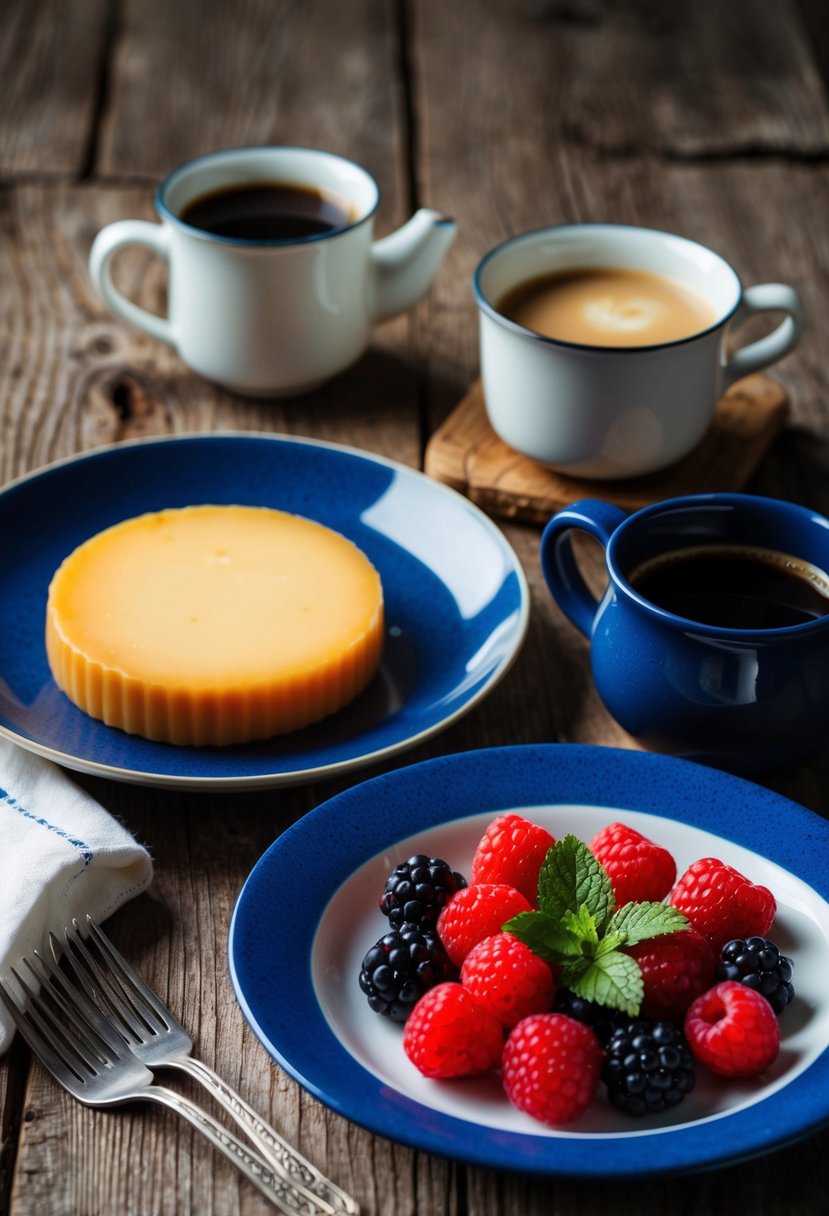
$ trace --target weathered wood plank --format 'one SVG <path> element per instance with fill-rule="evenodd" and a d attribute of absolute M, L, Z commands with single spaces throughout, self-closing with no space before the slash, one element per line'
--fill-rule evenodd
<path fill-rule="evenodd" d="M 277 6 L 264 0 L 244 0 L 232 6 L 189 0 L 171 6 L 163 0 L 127 0 L 121 7 L 118 38 L 100 141 L 99 174 L 161 176 L 189 157 L 228 146 L 281 143 L 315 146 L 353 157 L 377 176 L 386 197 L 385 219 L 394 221 L 405 167 L 401 156 L 400 95 L 395 70 L 396 38 L 393 7 L 382 0 L 361 0 L 341 6 L 326 0 L 285 0 Z"/>
<path fill-rule="evenodd" d="M 102 68 L 108 40 L 111 0 L 5 0 L 0 28 L 0 74 L 3 102 L 0 112 L 0 176 L 8 177 L 26 173 L 78 175 L 84 170 L 93 139 Z"/>
<path fill-rule="evenodd" d="M 824 88 L 829 88 L 829 25 L 826 20 L 827 14 L 824 0 L 797 0 L 798 5 L 810 42 L 816 66 L 824 83 Z"/>
<path fill-rule="evenodd" d="M 795 0 L 770 6 L 759 0 L 737 0 L 724 6 L 713 0 L 692 4 L 664 4 L 656 0 L 625 0 L 621 3 L 595 3 L 571 6 L 553 3 L 530 6 L 539 15 L 535 30 L 556 38 L 567 57 L 556 62 L 563 74 L 559 111 L 549 117 L 567 137 L 614 155 L 651 150 L 679 157 L 767 153 L 813 156 L 829 149 L 829 112 L 808 34 Z"/>
<path fill-rule="evenodd" d="M 0 1212 L 8 1212 L 21 1126 L 26 1116 L 24 1104 L 25 1084 L 28 1067 L 28 1051 L 19 1041 L 15 1041 L 0 1064 Z"/>

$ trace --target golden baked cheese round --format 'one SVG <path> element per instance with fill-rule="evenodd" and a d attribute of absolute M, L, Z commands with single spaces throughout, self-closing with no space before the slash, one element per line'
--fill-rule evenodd
<path fill-rule="evenodd" d="M 51 580 L 47 604 L 46 649 L 55 682 L 78 707 L 107 724 L 150 739 L 185 745 L 225 745 L 271 737 L 312 724 L 346 705 L 371 681 L 380 661 L 383 639 L 383 595 L 379 575 L 366 556 L 346 537 L 312 520 L 265 507 L 201 505 L 161 510 L 121 522 L 88 539 L 66 558 Z"/>

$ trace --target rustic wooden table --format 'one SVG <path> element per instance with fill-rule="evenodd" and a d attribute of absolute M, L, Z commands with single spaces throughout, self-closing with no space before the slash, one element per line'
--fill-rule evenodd
<path fill-rule="evenodd" d="M 223 429 L 287 433 L 342 442 L 421 467 L 426 441 L 462 396 L 477 369 L 477 330 L 469 278 L 482 253 L 509 233 L 562 221 L 611 219 L 672 229 L 715 246 L 750 282 L 783 280 L 801 290 L 809 321 L 802 344 L 775 373 L 791 395 L 790 419 L 748 488 L 829 510 L 829 229 L 826 224 L 829 177 L 829 42 L 821 0 L 700 0 L 666 5 L 659 0 L 307 0 L 266 5 L 252 0 L 5 0 L 0 28 L 0 482 L 59 458 L 137 436 Z M 171 167 L 196 154 L 231 145 L 284 142 L 324 147 L 363 162 L 383 186 L 379 231 L 391 231 L 418 204 L 432 204 L 457 216 L 460 234 L 425 304 L 377 330 L 371 351 L 352 370 L 309 398 L 255 403 L 230 396 L 193 376 L 171 352 L 114 320 L 90 288 L 85 262 L 94 233 L 117 217 L 151 217 L 154 186 Z M 703 1175 L 615 1184 L 525 1177 L 469 1168 L 375 1137 L 330 1112 L 277 1069 L 244 1022 L 228 981 L 226 941 L 233 904 L 252 865 L 281 830 L 357 777 L 317 785 L 245 794 L 177 793 L 80 776 L 81 783 L 153 850 L 157 872 L 152 889 L 111 921 L 114 939 L 190 1025 L 199 1052 L 371 1213 L 568 1214 L 792 1214 L 825 1213 L 826 1131 L 754 1162 Z M 110 1114 L 87 1110 L 58 1090 L 17 1041 L 0 1066 L 0 1208 L 17 1216 L 269 1212 L 259 1194 L 173 1116 L 144 1106 Z M 521 742 L 570 741 L 632 746 L 597 701 L 588 673 L 586 644 L 555 609 L 541 583 L 536 525 L 503 524 L 532 585 L 532 620 L 524 651 L 506 680 L 473 712 L 404 759 Z M 118 275 L 125 290 L 148 308 L 164 309 L 165 279 L 161 264 L 138 253 L 123 258 Z M 772 785 L 820 813 L 828 809 L 829 753 Z"/>

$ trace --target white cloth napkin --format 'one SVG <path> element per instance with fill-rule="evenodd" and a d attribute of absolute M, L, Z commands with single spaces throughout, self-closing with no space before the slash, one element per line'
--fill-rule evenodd
<path fill-rule="evenodd" d="M 0 738 L 0 976 L 33 948 L 45 948 L 49 929 L 59 934 L 72 917 L 89 915 L 102 922 L 122 904 L 146 888 L 152 877 L 152 863 L 147 850 L 136 842 L 128 831 L 59 767 Z M 14 1028 L 4 1006 L 0 1006 L 0 1055 L 9 1046 Z"/>

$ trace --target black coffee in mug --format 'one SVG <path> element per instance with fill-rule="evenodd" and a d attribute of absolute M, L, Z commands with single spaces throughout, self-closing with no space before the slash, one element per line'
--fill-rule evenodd
<path fill-rule="evenodd" d="M 674 615 L 716 627 L 749 630 L 784 628 L 812 621 L 829 614 L 829 575 L 801 559 L 772 550 L 757 547 L 730 544 L 693 547 L 670 552 L 642 563 L 629 575 L 629 582 L 643 598 Z"/>
<path fill-rule="evenodd" d="M 322 192 L 314 187 L 291 183 L 262 181 L 224 187 L 195 198 L 182 211 L 179 218 L 184 222 L 214 235 L 257 242 L 268 241 L 287 241 L 328 234 L 347 226 L 353 221 L 353 209 L 349 203 L 330 192 Z"/>

